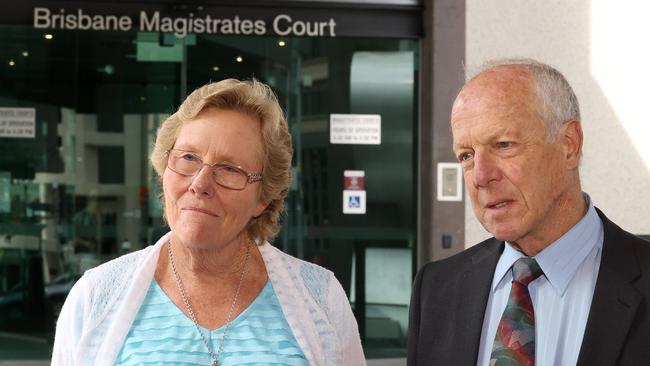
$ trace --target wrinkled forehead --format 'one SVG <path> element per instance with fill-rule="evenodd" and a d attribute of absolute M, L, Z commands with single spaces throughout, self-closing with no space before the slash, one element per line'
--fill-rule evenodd
<path fill-rule="evenodd" d="M 500 111 L 506 112 L 514 110 L 538 112 L 539 104 L 535 84 L 528 71 L 521 66 L 500 66 L 481 73 L 472 79 L 462 88 L 453 105 L 451 120 L 453 126 L 459 115 L 474 111 L 478 113 L 489 111 L 495 112 Z"/>
<path fill-rule="evenodd" d="M 466 83 L 456 99 L 465 103 L 473 101 L 503 102 L 516 101 L 520 99 L 527 101 L 531 101 L 536 94 L 535 84 L 531 76 L 527 70 L 521 67 L 513 66 L 502 66 L 487 70 L 479 74 Z"/>

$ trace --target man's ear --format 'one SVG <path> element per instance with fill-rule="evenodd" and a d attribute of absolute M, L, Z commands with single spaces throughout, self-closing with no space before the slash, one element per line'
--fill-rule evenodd
<path fill-rule="evenodd" d="M 580 121 L 575 119 L 564 122 L 559 132 L 559 137 L 562 141 L 562 145 L 565 158 L 567 163 L 567 167 L 572 170 L 578 168 L 582 154 L 583 134 Z"/>

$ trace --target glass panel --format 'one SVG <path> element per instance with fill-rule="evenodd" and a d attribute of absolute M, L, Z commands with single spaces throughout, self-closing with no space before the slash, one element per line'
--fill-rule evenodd
<path fill-rule="evenodd" d="M 405 353 L 406 320 L 415 240 L 415 166 L 414 151 L 417 42 L 393 39 L 322 39 L 191 35 L 183 39 L 152 33 L 55 31 L 51 39 L 31 28 L 5 27 L 0 34 L 0 60 L 13 60 L 0 65 L 0 109 L 15 111 L 20 108 L 34 108 L 33 137 L 0 137 L 0 359 L 47 358 L 51 345 L 55 318 L 71 286 L 85 270 L 130 251 L 153 243 L 166 232 L 159 200 L 160 188 L 148 160 L 158 126 L 179 104 L 184 94 L 206 83 L 230 77 L 259 79 L 273 86 L 288 117 L 295 149 L 292 187 L 288 198 L 283 230 L 273 243 L 287 252 L 331 269 L 349 294 L 369 356 L 400 355 Z M 377 114 L 381 116 L 381 145 L 351 145 L 329 144 L 329 114 Z M 365 215 L 342 214 L 344 170 L 364 170 L 367 205 Z"/>
<path fill-rule="evenodd" d="M 0 272 L 0 359 L 47 358 L 50 352 L 55 320 L 69 289 L 84 271 L 130 250 L 138 249 L 150 243 L 162 226 L 159 206 L 149 203 L 151 196 L 157 193 L 147 159 L 157 126 L 180 101 L 180 61 L 158 61 L 155 54 L 146 61 L 138 60 L 138 48 L 144 41 L 135 33 L 56 31 L 46 38 L 44 33 L 32 28 L 4 28 L 0 36 L 2 60 L 13 59 L 0 67 L 0 108 L 9 113 L 20 108 L 34 108 L 34 137 L 12 138 L 0 134 Z"/>

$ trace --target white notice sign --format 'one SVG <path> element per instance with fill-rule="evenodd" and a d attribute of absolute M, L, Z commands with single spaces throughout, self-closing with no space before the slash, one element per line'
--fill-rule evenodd
<path fill-rule="evenodd" d="M 367 114 L 330 114 L 330 144 L 381 144 L 381 116 L 375 114 L 371 115 Z"/>
<path fill-rule="evenodd" d="M 35 138 L 35 108 L 0 108 L 0 138 Z"/>

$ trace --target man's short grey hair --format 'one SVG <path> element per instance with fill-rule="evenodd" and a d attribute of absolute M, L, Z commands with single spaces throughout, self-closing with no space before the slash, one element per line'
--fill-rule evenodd
<path fill-rule="evenodd" d="M 547 129 L 547 136 L 550 141 L 555 140 L 563 123 L 570 120 L 580 120 L 580 112 L 578 100 L 572 88 L 564 76 L 555 68 L 551 66 L 532 59 L 520 58 L 513 59 L 502 59 L 489 61 L 485 63 L 475 72 L 471 76 L 468 80 L 473 79 L 481 73 L 488 70 L 504 66 L 518 66 L 527 70 L 531 77 L 537 88 L 537 94 L 540 104 L 540 114 L 546 125 Z"/>

